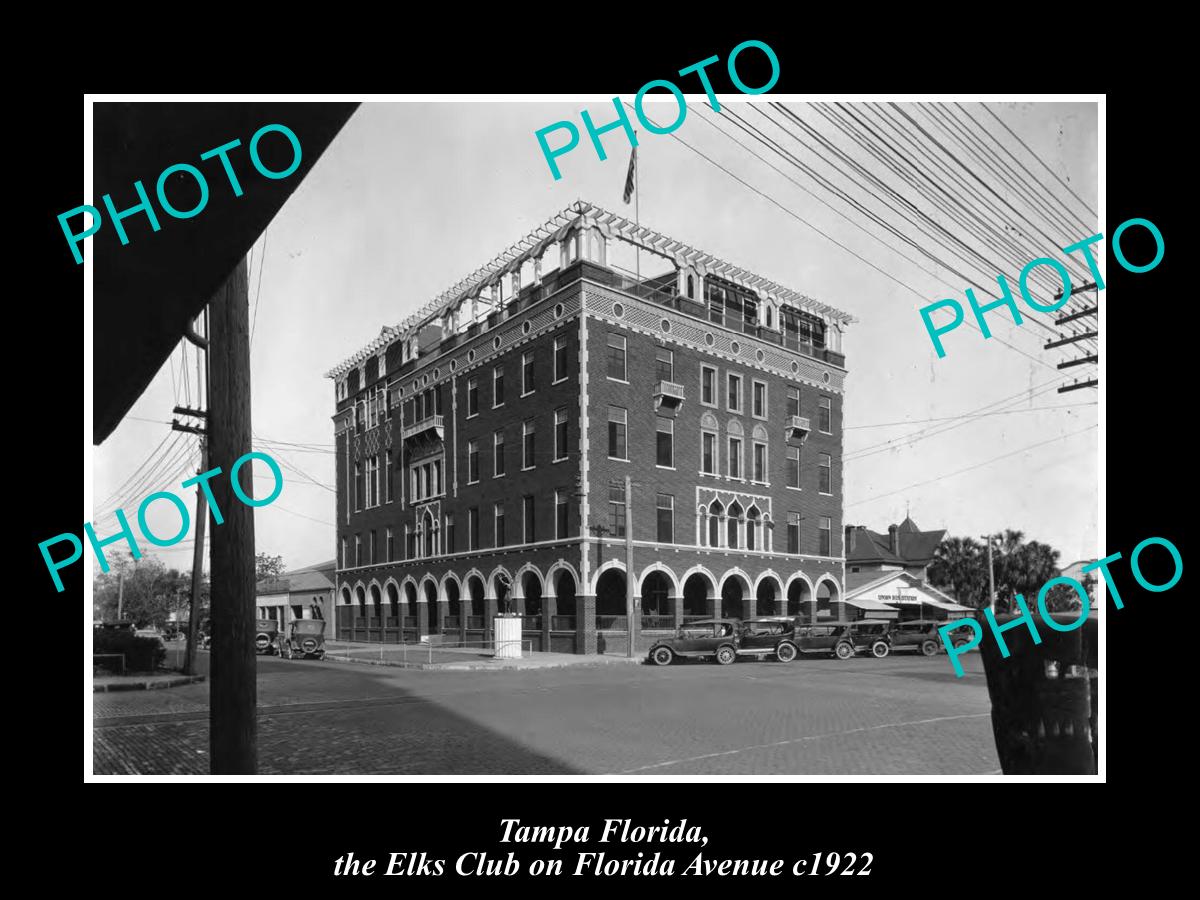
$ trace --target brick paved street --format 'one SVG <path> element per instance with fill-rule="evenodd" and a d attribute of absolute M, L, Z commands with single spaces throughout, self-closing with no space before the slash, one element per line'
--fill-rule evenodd
<path fill-rule="evenodd" d="M 1000 770 L 992 739 L 986 687 L 978 654 L 968 655 L 966 678 L 956 679 L 945 656 L 836 659 L 802 658 L 791 664 L 742 661 L 731 667 L 704 665 L 587 667 L 508 672 L 452 672 L 409 670 L 331 662 L 259 659 L 259 771 L 263 774 L 319 773 L 330 774 L 987 774 Z M 98 774 L 208 774 L 208 687 L 206 683 L 165 690 L 94 695 L 94 771 Z"/>

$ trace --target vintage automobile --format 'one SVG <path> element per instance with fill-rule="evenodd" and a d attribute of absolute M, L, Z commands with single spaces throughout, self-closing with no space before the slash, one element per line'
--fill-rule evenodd
<path fill-rule="evenodd" d="M 657 641 L 649 648 L 649 659 L 656 664 L 663 666 L 671 664 L 677 658 L 715 658 L 719 664 L 728 665 L 736 661 L 741 623 L 736 619 L 705 619 L 684 624 L 678 628 L 675 636 Z"/>
<path fill-rule="evenodd" d="M 877 658 L 883 658 L 889 655 L 891 647 L 889 632 L 892 622 L 885 620 L 862 619 L 851 623 L 850 635 L 856 651 L 869 652 Z"/>
<path fill-rule="evenodd" d="M 973 630 L 968 626 L 961 626 L 958 628 L 953 629 L 948 633 L 950 637 L 952 646 L 956 649 L 968 643 L 974 635 Z M 946 652 L 944 643 L 942 641 L 939 633 L 935 626 L 934 636 L 938 643 L 938 648 L 939 652 Z M 936 623 L 937 627 L 945 625 L 945 622 Z"/>
<path fill-rule="evenodd" d="M 287 635 L 280 634 L 278 640 L 279 655 L 286 659 L 315 657 L 322 660 L 325 655 L 324 621 L 319 619 L 297 619 L 290 623 Z"/>
<path fill-rule="evenodd" d="M 843 660 L 854 657 L 855 649 L 850 633 L 851 624 L 843 621 L 823 624 L 797 625 L 793 633 L 793 640 L 798 651 L 802 653 L 829 653 Z"/>
<path fill-rule="evenodd" d="M 793 639 L 796 623 L 792 618 L 775 616 L 755 618 L 743 621 L 737 654 L 761 657 L 773 654 L 780 662 L 790 662 L 795 659 L 798 653 L 797 646 Z"/>
<path fill-rule="evenodd" d="M 277 642 L 279 635 L 278 623 L 272 619 L 256 619 L 255 653 L 271 655 L 278 652 Z"/>
<path fill-rule="evenodd" d="M 918 619 L 895 623 L 890 630 L 891 645 L 893 650 L 898 651 L 914 650 L 925 656 L 932 656 L 937 654 L 943 645 L 937 629 L 940 623 L 935 620 Z"/>

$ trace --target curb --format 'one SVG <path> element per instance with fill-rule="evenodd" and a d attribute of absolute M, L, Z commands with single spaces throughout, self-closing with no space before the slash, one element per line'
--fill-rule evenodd
<path fill-rule="evenodd" d="M 444 671 L 466 671 L 479 670 L 502 671 L 533 671 L 545 669 L 570 668 L 591 668 L 625 664 L 641 664 L 645 661 L 642 657 L 626 658 L 615 658 L 611 661 L 563 662 L 546 663 L 533 666 L 516 666 L 496 662 L 418 663 L 385 661 L 328 655 L 325 659 L 335 661 L 386 667 Z"/>
<path fill-rule="evenodd" d="M 93 685 L 93 692 L 116 692 L 138 690 L 155 690 L 176 687 L 205 681 L 207 676 L 201 675 L 183 676 L 165 679 L 135 681 Z"/>

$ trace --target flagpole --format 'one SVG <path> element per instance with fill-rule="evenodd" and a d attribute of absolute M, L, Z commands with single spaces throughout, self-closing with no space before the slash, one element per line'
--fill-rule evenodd
<path fill-rule="evenodd" d="M 640 167 L 635 163 L 634 169 L 635 181 L 635 222 L 637 230 L 640 230 Z M 640 289 L 640 243 L 635 245 L 636 251 L 636 258 L 637 280 Z M 637 130 L 634 131 L 635 141 L 635 146 L 634 151 L 636 155 L 636 144 Z"/>

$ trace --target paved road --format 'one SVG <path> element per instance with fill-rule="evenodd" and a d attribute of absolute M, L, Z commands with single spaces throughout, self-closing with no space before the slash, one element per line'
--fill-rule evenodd
<path fill-rule="evenodd" d="M 741 661 L 729 668 L 700 662 L 662 668 L 632 665 L 507 672 L 441 672 L 259 657 L 259 771 L 263 774 L 632 774 L 636 775 L 763 774 L 982 774 L 999 772 L 990 726 L 990 708 L 979 655 L 969 654 L 966 677 L 957 680 L 946 657 L 899 656 L 842 661 L 804 657 L 792 663 Z M 208 774 L 207 683 L 166 690 L 94 695 L 94 771 L 98 774 Z"/>

